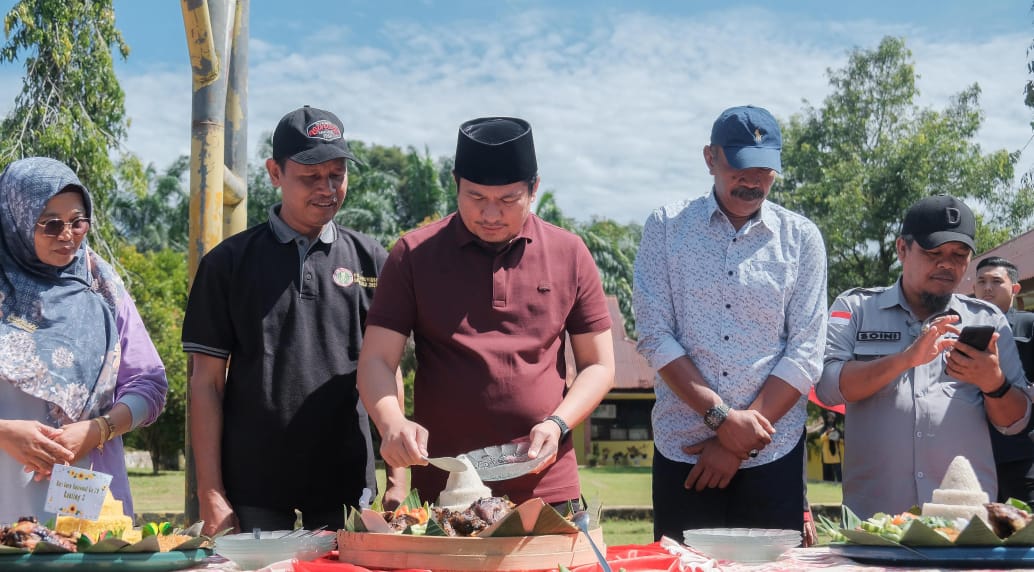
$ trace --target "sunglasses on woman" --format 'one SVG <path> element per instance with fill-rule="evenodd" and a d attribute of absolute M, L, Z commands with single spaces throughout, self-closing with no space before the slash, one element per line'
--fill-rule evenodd
<path fill-rule="evenodd" d="M 91 223 L 90 218 L 84 217 L 79 217 L 67 222 L 57 218 L 35 223 L 42 228 L 43 235 L 55 237 L 60 235 L 67 228 L 75 235 L 83 235 L 90 229 Z"/>

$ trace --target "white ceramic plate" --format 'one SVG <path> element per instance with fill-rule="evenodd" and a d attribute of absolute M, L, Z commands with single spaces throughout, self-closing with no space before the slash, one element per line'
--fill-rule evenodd
<path fill-rule="evenodd" d="M 262 531 L 260 539 L 255 539 L 251 533 L 243 533 L 224 536 L 216 539 L 215 552 L 221 556 L 237 563 L 243 569 L 257 569 L 279 561 L 295 558 L 302 560 L 313 560 L 333 549 L 333 544 L 336 540 L 336 534 L 332 532 L 322 532 L 318 535 L 280 538 L 291 531 Z"/>
<path fill-rule="evenodd" d="M 736 528 L 711 528 L 709 529 L 696 529 L 684 531 L 685 544 L 718 560 L 729 560 L 743 563 L 766 562 L 775 560 L 789 549 L 800 545 L 802 538 L 801 531 L 770 529 Z"/>

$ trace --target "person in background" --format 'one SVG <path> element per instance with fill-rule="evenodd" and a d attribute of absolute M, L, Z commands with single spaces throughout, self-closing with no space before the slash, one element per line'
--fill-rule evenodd
<path fill-rule="evenodd" d="M 272 135 L 273 156 L 265 164 L 272 185 L 281 189 L 282 202 L 269 208 L 268 221 L 224 240 L 201 259 L 189 296 L 182 337 L 184 351 L 192 355 L 190 427 L 196 465 L 200 511 L 207 534 L 222 530 L 291 529 L 299 508 L 307 527 L 343 528 L 344 505 L 357 507 L 364 488 L 377 491 L 369 419 L 356 391 L 356 366 L 368 312 L 387 253 L 374 239 L 333 222 L 347 194 L 348 161 L 356 160 L 343 136 L 343 125 L 334 113 L 306 106 L 284 115 Z M 398 505 L 407 493 L 404 470 L 389 467 L 384 503 L 388 509 Z M 395 375 L 392 386 L 401 393 L 401 380 Z"/>
<path fill-rule="evenodd" d="M 994 462 L 987 427 L 988 420 L 1003 434 L 1016 434 L 1028 424 L 1031 403 L 1025 392 L 1027 385 L 1008 323 L 998 308 L 987 302 L 953 293 L 970 265 L 977 222 L 969 207 L 954 197 L 939 195 L 920 199 L 907 210 L 895 245 L 902 276 L 890 287 L 855 288 L 841 294 L 831 307 L 824 371 L 815 391 L 822 402 L 832 405 L 846 403 L 846 431 L 852 434 L 852 452 L 844 457 L 843 503 L 864 519 L 877 512 L 897 514 L 930 500 L 953 458 L 960 455 L 968 458 L 984 490 L 994 499 L 997 493 Z M 991 325 L 996 329 L 985 351 L 956 340 L 962 325 Z"/>
<path fill-rule="evenodd" d="M 819 438 L 822 454 L 823 480 L 829 482 L 842 482 L 843 438 L 842 432 L 836 421 L 836 413 L 830 411 L 826 413 L 823 431 Z"/>
<path fill-rule="evenodd" d="M 981 259 L 977 266 L 975 296 L 996 306 L 1005 314 L 1029 385 L 1034 377 L 1034 344 L 1031 340 L 1034 333 L 1034 313 L 1017 310 L 1014 306 L 1014 300 L 1020 289 L 1018 268 L 1008 260 L 997 256 Z M 995 430 L 989 431 L 995 461 L 998 486 L 998 502 L 1004 502 L 1011 497 L 1030 503 L 1034 502 L 1034 443 L 1029 436 L 1034 427 L 1030 425 L 1016 435 L 1006 436 Z"/>
<path fill-rule="evenodd" d="M 707 527 L 746 527 L 802 530 L 804 439 L 807 396 L 821 371 L 826 319 L 826 254 L 818 227 L 806 218 L 765 200 L 781 167 L 781 133 L 776 119 L 764 108 L 745 106 L 726 109 L 714 122 L 709 145 L 703 146 L 703 159 L 714 181 L 710 194 L 694 200 L 684 200 L 658 209 L 647 219 L 635 264 L 634 305 L 639 333 L 638 350 L 659 373 L 652 419 L 656 450 L 653 465 L 654 537 L 681 538 L 685 529 Z"/>
<path fill-rule="evenodd" d="M 110 493 L 123 504 L 125 515 L 134 516 L 121 436 L 136 427 L 153 423 L 164 408 L 168 384 L 163 365 L 129 294 L 113 268 L 88 246 L 87 236 L 95 213 L 91 195 L 68 165 L 54 159 L 37 157 L 13 161 L 0 176 L 0 450 L 0 523 L 12 523 L 22 516 L 36 516 L 42 523 L 55 516 L 44 509 L 52 465 L 69 463 L 111 475 Z"/>
<path fill-rule="evenodd" d="M 610 319 L 598 271 L 591 254 L 578 236 L 543 221 L 530 212 L 540 182 L 531 125 L 523 119 L 489 116 L 462 123 L 458 135 L 454 171 L 457 187 L 457 212 L 404 235 L 390 252 L 368 320 L 367 337 L 360 356 L 359 392 L 383 438 L 381 450 L 386 462 L 412 467 L 412 482 L 424 501 L 435 502 L 446 483 L 446 472 L 425 466 L 427 456 L 447 456 L 519 440 L 530 441 L 529 458 L 548 457 L 540 471 L 513 479 L 488 483 L 494 494 L 518 503 L 537 497 L 553 505 L 579 504 L 580 487 L 570 429 L 587 418 L 614 384 L 614 355 Z M 414 336 L 418 367 L 415 374 L 413 420 L 407 419 L 391 381 L 410 333 Z M 566 382 L 565 346 L 569 335 L 577 374 L 569 386 Z"/>

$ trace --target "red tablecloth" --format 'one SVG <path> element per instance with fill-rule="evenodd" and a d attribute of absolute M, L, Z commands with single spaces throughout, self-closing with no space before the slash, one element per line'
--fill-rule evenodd
<path fill-rule="evenodd" d="M 802 548 L 792 549 L 774 562 L 751 564 L 710 560 L 696 552 L 682 547 L 683 555 L 687 550 L 691 553 L 684 570 L 688 572 L 794 572 L 820 570 L 824 572 L 926 572 L 943 571 L 943 567 L 904 568 L 891 566 L 885 567 L 860 564 L 831 552 L 828 547 Z M 608 547 L 606 558 L 615 572 L 623 568 L 627 572 L 663 571 L 676 572 L 680 571 L 678 558 L 660 546 L 660 542 L 647 545 L 632 545 Z M 311 562 L 295 562 L 293 572 L 378 572 L 361 567 L 338 561 L 336 552 L 327 557 Z M 594 564 L 574 568 L 572 572 L 594 572 L 600 569 Z M 430 572 L 426 570 L 408 570 L 399 572 Z M 973 572 L 995 572 L 988 569 Z"/>
<path fill-rule="evenodd" d="M 644 571 L 661 571 L 676 572 L 680 570 L 677 557 L 670 554 L 657 543 L 647 545 L 637 545 L 615 546 L 607 547 L 607 560 L 615 571 L 624 568 L 627 572 Z M 375 572 L 366 568 L 338 561 L 336 551 L 326 557 L 310 562 L 295 562 L 294 567 L 294 572 Z M 571 572 L 594 572 L 599 569 L 597 564 L 574 567 Z M 421 568 L 395 572 L 430 572 Z"/>

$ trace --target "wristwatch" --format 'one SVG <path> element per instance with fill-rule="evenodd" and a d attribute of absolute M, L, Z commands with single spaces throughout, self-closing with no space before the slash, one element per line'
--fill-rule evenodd
<path fill-rule="evenodd" d="M 990 392 L 982 392 L 983 395 L 988 397 L 997 399 L 1002 397 L 1008 392 L 1011 387 L 1011 385 L 1008 380 L 1005 380 L 1000 387 Z"/>
<path fill-rule="evenodd" d="M 563 442 L 567 438 L 570 433 L 570 428 L 562 418 L 556 415 L 550 415 L 543 421 L 551 421 L 555 423 L 559 427 L 561 432 L 558 442 Z"/>
<path fill-rule="evenodd" d="M 720 403 L 712 407 L 704 413 L 703 418 L 705 425 L 713 431 L 717 431 L 720 426 L 726 419 L 729 413 L 730 409 L 725 403 Z"/>

